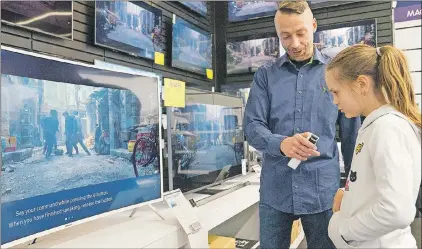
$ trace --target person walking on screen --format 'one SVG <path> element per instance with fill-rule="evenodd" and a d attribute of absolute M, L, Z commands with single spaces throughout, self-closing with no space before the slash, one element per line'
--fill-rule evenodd
<path fill-rule="evenodd" d="M 65 119 L 65 134 L 66 142 L 65 140 L 66 148 L 66 153 L 69 157 L 73 157 L 72 156 L 74 141 L 74 137 L 76 133 L 76 123 L 74 117 L 75 116 L 69 115 L 68 111 L 66 111 L 62 114 Z"/>
<path fill-rule="evenodd" d="M 81 120 L 79 116 L 79 112 L 77 111 L 73 111 L 72 115 L 73 114 L 75 122 L 75 132 L 73 142 L 74 142 L 73 147 L 75 148 L 76 154 L 79 154 L 78 145 L 79 144 L 80 144 L 84 151 L 89 155 L 91 155 L 91 154 L 88 149 L 84 143 L 83 139 L 82 126 Z"/>
<path fill-rule="evenodd" d="M 327 67 L 326 77 L 327 85 L 334 96 L 334 103 L 344 112 L 347 117 L 355 117 L 363 114 L 366 118 L 359 131 L 350 173 L 344 191 L 340 190 L 336 196 L 333 208 L 334 214 L 329 224 L 329 236 L 338 248 L 417 248 L 415 239 L 411 232 L 410 226 L 415 217 L 416 209 L 416 203 L 421 181 L 421 114 L 415 102 L 415 95 L 407 62 L 402 52 L 391 46 L 376 48 L 365 45 L 357 45 L 345 49 L 335 57 Z"/>
<path fill-rule="evenodd" d="M 317 28 L 317 24 L 306 1 L 283 1 L 279 5 L 274 21 L 277 33 L 286 54 L 276 60 L 259 68 L 255 74 L 246 107 L 244 121 L 244 129 L 248 143 L 256 149 L 263 152 L 263 163 L 261 172 L 259 213 L 260 221 L 260 247 L 264 249 L 289 248 L 293 221 L 301 217 L 308 248 L 335 248 L 328 236 L 328 224 L 332 214 L 333 199 L 340 183 L 340 173 L 339 156 L 336 139 L 336 123 L 338 125 L 342 151 L 346 167 L 350 165 L 357 134 L 360 124 L 360 118 L 349 119 L 339 112 L 325 83 L 325 66 L 330 60 L 313 46 L 313 35 Z M 320 137 L 316 147 L 305 139 L 308 131 Z M 287 165 L 291 158 L 299 159 L 302 163 L 294 170 Z"/>

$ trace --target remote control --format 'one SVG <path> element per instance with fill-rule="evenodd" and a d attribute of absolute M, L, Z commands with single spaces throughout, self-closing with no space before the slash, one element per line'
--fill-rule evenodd
<path fill-rule="evenodd" d="M 301 161 L 295 158 L 293 158 L 289 161 L 288 166 L 295 170 L 299 165 L 301 162 Z M 319 138 L 319 137 L 314 134 L 310 133 L 306 139 L 311 142 L 311 143 L 315 145 L 317 142 Z"/>

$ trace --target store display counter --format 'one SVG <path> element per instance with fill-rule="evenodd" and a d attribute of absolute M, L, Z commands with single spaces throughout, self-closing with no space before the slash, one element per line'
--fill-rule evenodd
<path fill-rule="evenodd" d="M 21 245 L 18 247 L 37 248 L 175 248 L 188 247 L 188 237 L 166 204 L 162 202 L 153 205 L 158 211 L 164 220 L 147 206 L 139 208 L 133 217 L 129 217 L 132 212 L 124 212 L 102 218 L 47 235 L 36 240 L 34 244 Z M 259 199 L 259 177 L 253 173 L 246 176 L 240 176 L 228 181 L 220 186 L 224 188 L 240 182 L 249 181 L 250 184 L 235 191 L 197 207 L 202 228 L 212 234 L 242 237 L 248 236 L 252 239 L 259 239 L 258 203 Z M 207 195 L 189 194 L 186 199 L 203 199 Z M 303 231 L 295 241 L 292 246 L 299 244 L 303 236 Z"/>

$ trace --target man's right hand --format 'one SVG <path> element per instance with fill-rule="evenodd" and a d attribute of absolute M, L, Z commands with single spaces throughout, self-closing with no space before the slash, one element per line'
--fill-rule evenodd
<path fill-rule="evenodd" d="M 291 137 L 284 139 L 280 145 L 280 149 L 287 157 L 291 158 L 295 158 L 301 161 L 305 161 L 309 157 L 314 156 L 318 156 L 321 154 L 317 151 L 315 150 L 318 148 L 306 139 L 309 133 L 307 132 L 306 132 L 301 134 L 297 134 Z"/>

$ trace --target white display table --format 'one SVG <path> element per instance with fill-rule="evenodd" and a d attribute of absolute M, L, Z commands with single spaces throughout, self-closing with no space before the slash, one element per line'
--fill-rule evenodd
<path fill-rule="evenodd" d="M 38 239 L 35 244 L 27 245 L 20 245 L 17 247 L 38 248 L 179 248 L 188 245 L 188 238 L 169 208 L 163 203 L 158 203 L 153 205 L 166 220 L 163 220 L 147 206 L 138 209 L 134 216 L 131 219 L 129 216 L 131 212 L 124 212 L 68 228 L 64 230 L 51 234 Z M 230 221 L 233 217 L 241 215 L 247 209 L 255 214 L 253 219 L 257 220 L 257 210 L 259 199 L 259 177 L 253 173 L 246 176 L 240 176 L 224 184 L 231 184 L 248 180 L 251 184 L 198 207 L 198 213 L 203 229 L 210 231 L 215 228 Z M 260 229 L 256 221 L 252 221 L 253 227 L 248 228 L 251 231 L 256 231 Z M 192 194 L 185 196 L 189 199 L 197 199 L 201 197 L 200 195 Z M 297 246 L 303 238 L 303 233 L 298 238 L 294 245 Z"/>

